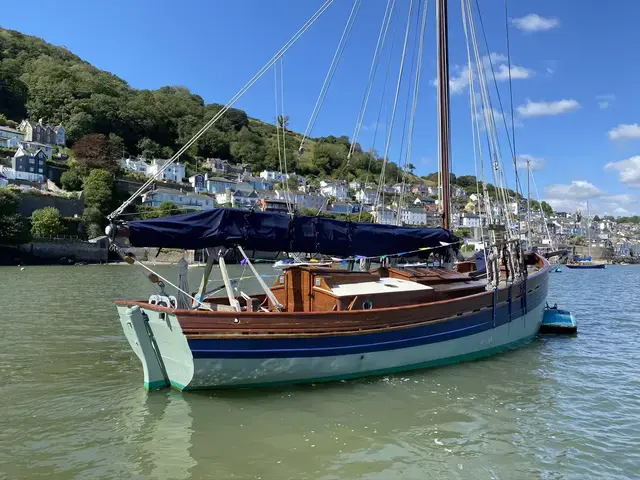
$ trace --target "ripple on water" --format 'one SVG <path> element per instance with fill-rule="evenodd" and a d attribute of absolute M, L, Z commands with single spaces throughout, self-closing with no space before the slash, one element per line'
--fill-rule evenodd
<path fill-rule="evenodd" d="M 640 339 L 640 295 L 631 295 L 631 286 L 640 284 L 640 268 L 623 267 L 594 272 L 569 271 L 552 275 L 549 300 L 576 313 L 581 331 L 576 338 L 544 337 L 517 351 L 473 363 L 407 374 L 333 384 L 258 391 L 192 393 L 158 392 L 147 396 L 141 387 L 141 368 L 121 333 L 112 300 L 119 297 L 144 297 L 150 292 L 142 277 L 127 267 L 86 267 L 78 268 L 32 267 L 16 276 L 15 269 L 0 269 L 3 298 L 21 298 L 22 293 L 37 288 L 39 299 L 26 309 L 22 302 L 4 302 L 0 343 L 0 478 L 143 478 L 382 479 L 603 479 L 640 478 L 640 378 L 637 349 Z"/>

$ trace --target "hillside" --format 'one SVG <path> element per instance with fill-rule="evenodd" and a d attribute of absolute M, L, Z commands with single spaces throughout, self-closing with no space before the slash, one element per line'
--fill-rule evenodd
<path fill-rule="evenodd" d="M 201 97 L 180 86 L 167 86 L 154 90 L 137 90 L 115 75 L 98 69 L 64 48 L 49 44 L 39 38 L 0 28 L 0 115 L 17 122 L 24 118 L 39 119 L 56 124 L 61 123 L 66 127 L 69 146 L 88 134 L 97 133 L 108 135 L 112 144 L 119 146 L 129 154 L 168 157 L 189 139 L 201 126 L 223 107 L 219 104 L 206 104 Z M 210 129 L 182 160 L 193 165 L 195 157 L 216 157 L 249 164 L 254 170 L 277 169 L 279 164 L 275 125 L 251 118 L 242 110 L 232 109 Z M 371 172 L 369 178 L 375 179 L 381 170 L 382 159 L 363 152 L 358 145 L 351 159 L 346 165 L 346 155 L 350 147 L 348 136 L 310 139 L 297 165 L 300 134 L 288 131 L 286 139 L 289 168 L 305 175 L 339 176 L 343 178 L 364 178 Z M 391 182 L 396 181 L 400 173 L 396 164 L 388 164 L 386 178 Z"/>

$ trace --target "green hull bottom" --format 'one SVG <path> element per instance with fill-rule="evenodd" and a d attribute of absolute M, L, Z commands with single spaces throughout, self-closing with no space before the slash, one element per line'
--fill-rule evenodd
<path fill-rule="evenodd" d="M 354 379 L 371 376 L 381 376 L 414 370 L 430 368 L 465 362 L 475 360 L 518 348 L 529 343 L 535 338 L 537 334 L 532 336 L 507 344 L 467 354 L 392 368 L 367 371 L 341 375 L 302 379 L 290 381 L 282 381 L 246 384 L 199 386 L 186 386 L 171 380 L 171 387 L 179 391 L 215 390 L 241 389 L 269 387 L 278 387 L 299 384 L 305 384 L 331 382 Z M 154 384 L 161 383 L 157 388 L 164 388 L 165 382 L 153 382 Z"/>

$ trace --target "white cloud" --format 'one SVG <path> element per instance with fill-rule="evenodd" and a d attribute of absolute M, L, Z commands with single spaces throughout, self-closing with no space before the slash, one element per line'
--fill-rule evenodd
<path fill-rule="evenodd" d="M 640 139 L 640 124 L 636 123 L 632 124 L 621 124 L 616 127 L 612 129 L 608 132 L 609 139 L 614 140 L 623 140 L 627 139 L 636 140 Z"/>
<path fill-rule="evenodd" d="M 509 69 L 507 57 L 500 53 L 492 52 L 488 55 L 483 56 L 481 61 L 486 74 L 487 81 L 491 81 L 494 77 L 490 67 L 493 66 L 496 81 L 505 81 L 509 79 Z M 469 65 L 454 65 L 451 70 L 452 72 L 450 76 L 449 82 L 451 94 L 459 94 L 465 91 L 469 84 Z M 536 71 L 521 66 L 511 65 L 511 80 L 526 79 L 532 77 Z M 432 85 L 437 87 L 437 79 L 433 79 Z M 474 70 L 474 78 L 477 78 L 477 74 Z"/>
<path fill-rule="evenodd" d="M 534 75 L 534 71 L 523 67 L 512 65 L 510 70 L 507 64 L 500 64 L 495 70 L 495 77 L 497 81 L 504 81 L 509 79 L 509 69 L 511 72 L 511 80 L 531 78 L 530 77 Z"/>
<path fill-rule="evenodd" d="M 605 165 L 604 169 L 608 171 L 617 171 L 619 175 L 619 181 L 631 187 L 640 188 L 640 156 L 634 156 L 622 161 L 610 162 Z"/>
<path fill-rule="evenodd" d="M 525 169 L 527 168 L 527 161 L 529 162 L 531 170 L 534 171 L 542 170 L 545 164 L 545 160 L 541 158 L 534 157 L 530 155 L 526 154 L 521 154 L 517 156 L 517 161 L 516 163 L 518 168 Z"/>
<path fill-rule="evenodd" d="M 564 114 L 580 108 L 581 106 L 576 100 L 570 99 L 564 99 L 559 101 L 549 102 L 533 102 L 528 99 L 526 104 L 517 107 L 518 113 L 523 117 L 529 117 L 544 116 Z"/>
<path fill-rule="evenodd" d="M 638 211 L 639 202 L 637 197 L 628 194 L 610 195 L 606 194 L 598 198 L 588 200 L 588 205 L 591 215 L 626 215 L 633 214 Z M 547 202 L 557 211 L 573 212 L 579 209 L 583 212 L 587 211 L 587 199 L 559 198 L 548 198 Z"/>
<path fill-rule="evenodd" d="M 569 184 L 556 184 L 550 185 L 545 188 L 548 198 L 559 200 L 583 200 L 604 196 L 605 192 L 599 189 L 594 185 L 587 181 L 580 180 L 576 181 L 573 181 Z"/>
<path fill-rule="evenodd" d="M 546 31 L 557 27 L 560 25 L 560 21 L 556 18 L 548 18 L 542 17 L 534 13 L 531 13 L 523 17 L 511 19 L 511 23 L 517 28 L 527 32 Z"/>

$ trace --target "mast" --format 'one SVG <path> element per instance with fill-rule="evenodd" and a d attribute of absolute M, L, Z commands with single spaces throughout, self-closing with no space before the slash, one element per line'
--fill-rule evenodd
<path fill-rule="evenodd" d="M 526 161 L 527 167 L 527 242 L 528 248 L 531 248 L 531 202 L 530 183 L 530 179 L 531 175 L 530 170 L 530 160 L 528 157 Z"/>
<path fill-rule="evenodd" d="M 587 232 L 588 252 L 588 256 L 591 257 L 591 250 L 590 231 L 590 221 L 589 217 L 590 215 L 589 207 L 589 203 L 587 199 Z"/>
<path fill-rule="evenodd" d="M 440 182 L 442 190 L 442 204 L 443 228 L 450 229 L 450 129 L 450 117 L 449 106 L 450 102 L 449 79 L 448 40 L 447 11 L 447 0 L 437 0 L 436 9 L 438 64 L 437 76 L 438 92 L 438 131 L 439 145 L 438 156 L 439 160 Z"/>

